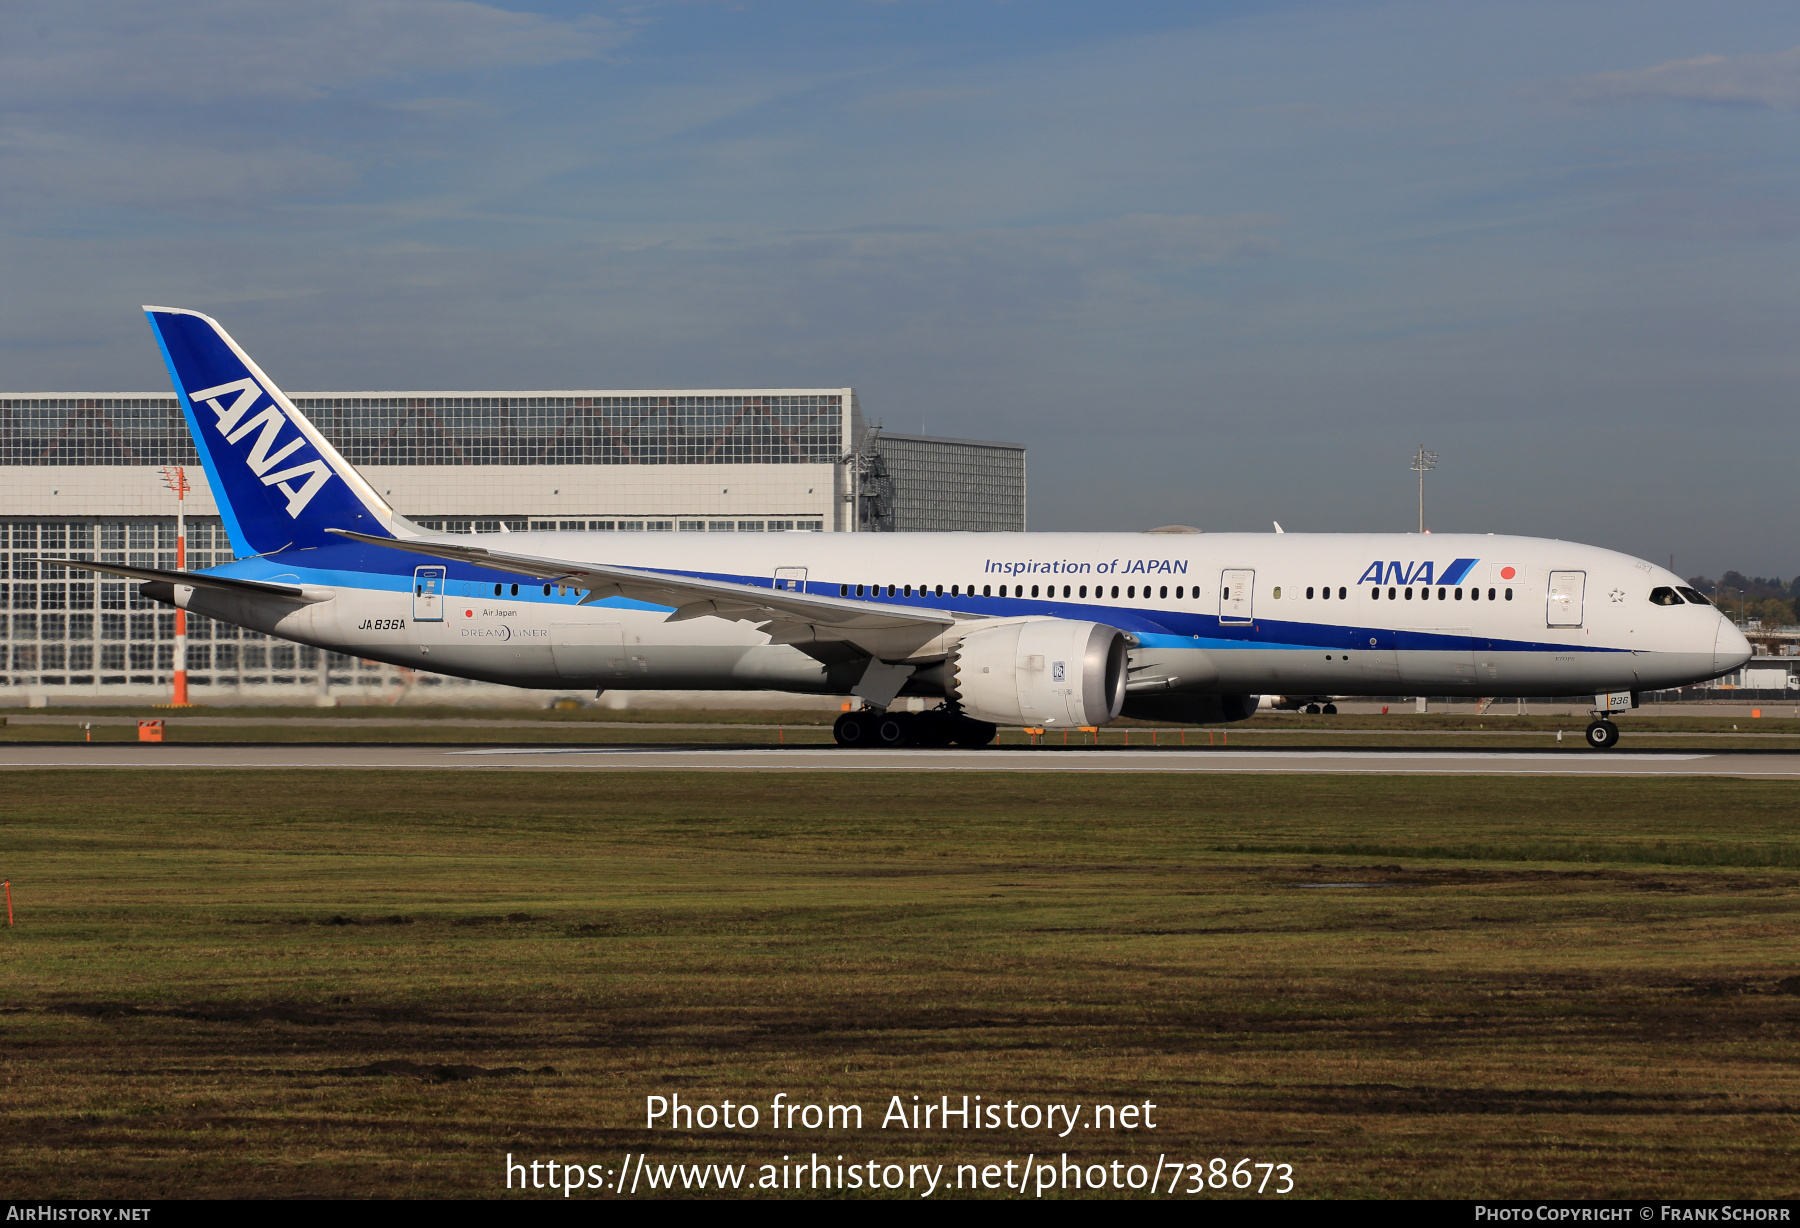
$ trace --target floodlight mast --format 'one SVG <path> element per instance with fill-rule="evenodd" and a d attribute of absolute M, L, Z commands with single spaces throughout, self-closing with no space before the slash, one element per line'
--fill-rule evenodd
<path fill-rule="evenodd" d="M 1438 457 L 1436 453 L 1425 449 L 1421 443 L 1412 459 L 1410 466 L 1418 475 L 1418 530 L 1421 535 L 1425 532 L 1423 504 L 1423 478 L 1425 473 L 1435 469 Z"/>

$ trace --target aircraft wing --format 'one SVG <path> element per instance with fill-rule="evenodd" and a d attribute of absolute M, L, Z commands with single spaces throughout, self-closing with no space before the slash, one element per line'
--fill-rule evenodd
<path fill-rule="evenodd" d="M 312 603 L 329 599 L 332 591 L 311 586 L 286 585 L 178 570 L 136 567 L 119 564 L 70 560 L 63 564 L 70 568 L 90 570 L 142 581 L 158 581 L 198 588 L 207 588 L 240 594 L 270 597 L 304 603 Z"/>
<path fill-rule="evenodd" d="M 585 590 L 582 605 L 615 596 L 676 607 L 666 620 L 671 622 L 709 616 L 774 625 L 764 628 L 777 643 L 803 643 L 814 640 L 841 640 L 869 644 L 891 632 L 923 642 L 966 617 L 946 610 L 899 608 L 875 602 L 776 589 L 642 569 L 547 558 L 432 539 L 398 539 L 368 535 L 338 528 L 328 531 L 367 544 L 466 563 Z"/>

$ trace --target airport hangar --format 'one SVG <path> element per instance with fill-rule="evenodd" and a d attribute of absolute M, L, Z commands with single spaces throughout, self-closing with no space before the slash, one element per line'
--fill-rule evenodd
<path fill-rule="evenodd" d="M 887 433 L 864 420 L 854 388 L 815 389 L 456 392 L 299 392 L 289 397 L 400 513 L 430 528 L 470 534 L 546 528 L 597 532 L 789 532 L 1024 531 L 1026 523 L 1025 448 L 1015 444 Z M 233 557 L 179 405 L 168 393 L 62 393 L 0 394 L 0 705 L 167 700 L 175 665 L 174 614 L 120 583 L 79 568 L 85 558 L 167 568 L 176 566 L 177 500 L 164 475 L 176 465 L 185 470 L 186 563 L 197 570 Z M 187 624 L 189 681 L 194 702 L 487 702 L 533 694 L 325 653 L 192 615 Z"/>

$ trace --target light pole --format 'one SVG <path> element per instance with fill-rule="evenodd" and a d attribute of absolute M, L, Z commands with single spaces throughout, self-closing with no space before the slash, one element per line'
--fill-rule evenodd
<path fill-rule="evenodd" d="M 1425 533 L 1423 507 L 1423 478 L 1425 473 L 1435 469 L 1438 457 L 1436 453 L 1425 449 L 1421 443 L 1412 459 L 1410 466 L 1418 475 L 1418 530 L 1420 534 Z"/>
<path fill-rule="evenodd" d="M 178 605 L 175 612 L 175 633 L 173 685 L 173 707 L 189 707 L 188 691 L 185 610 Z M 184 505 L 185 493 L 190 489 L 183 466 L 169 466 L 161 470 L 165 484 L 178 496 L 176 555 L 176 570 L 185 572 L 185 524 Z"/>

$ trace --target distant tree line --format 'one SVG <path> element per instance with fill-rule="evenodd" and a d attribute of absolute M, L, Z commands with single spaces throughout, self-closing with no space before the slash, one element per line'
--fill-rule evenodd
<path fill-rule="evenodd" d="M 1761 619 L 1764 625 L 1793 625 L 1800 622 L 1795 613 L 1800 607 L 1800 575 L 1788 582 L 1776 577 L 1749 577 L 1736 570 L 1729 570 L 1717 579 L 1702 576 L 1690 577 L 1687 583 L 1714 599 L 1716 603 L 1734 617 L 1741 612 L 1746 619 Z"/>

